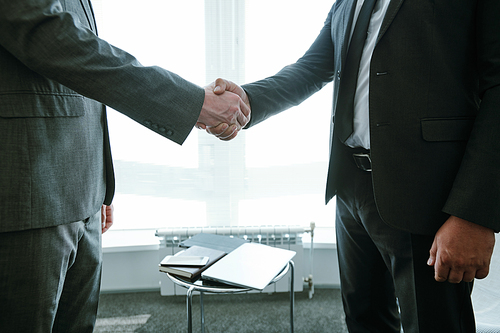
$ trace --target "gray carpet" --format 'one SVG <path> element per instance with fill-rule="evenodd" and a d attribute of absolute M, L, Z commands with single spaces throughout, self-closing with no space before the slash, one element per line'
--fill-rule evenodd
<path fill-rule="evenodd" d="M 186 301 L 185 296 L 161 296 L 159 291 L 118 294 L 101 294 L 97 324 L 94 333 L 115 332 L 153 332 L 157 333 L 166 332 L 187 332 Z M 204 299 L 205 323 L 205 333 L 224 333 L 289 332 L 290 328 L 289 317 L 289 293 L 261 294 L 250 294 L 220 295 L 206 295 Z M 296 333 L 312 333 L 317 332 L 340 333 L 347 332 L 344 321 L 339 289 L 316 289 L 313 299 L 309 299 L 307 291 L 295 293 L 295 316 L 294 325 Z M 199 295 L 193 298 L 193 332 L 201 332 Z"/>

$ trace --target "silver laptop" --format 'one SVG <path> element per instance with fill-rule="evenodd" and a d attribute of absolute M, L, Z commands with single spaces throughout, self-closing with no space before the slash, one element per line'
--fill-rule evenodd
<path fill-rule="evenodd" d="M 215 263 L 202 273 L 202 279 L 248 288 L 263 290 L 283 269 L 296 253 L 292 251 L 255 243 L 245 243 L 240 246 Z"/>

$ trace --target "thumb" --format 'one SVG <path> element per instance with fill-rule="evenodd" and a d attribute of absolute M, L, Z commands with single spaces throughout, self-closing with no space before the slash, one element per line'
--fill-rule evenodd
<path fill-rule="evenodd" d="M 213 90 L 215 94 L 219 95 L 223 93 L 228 89 L 229 83 L 227 80 L 220 78 L 219 78 L 215 80 L 214 85 L 214 90 Z"/>
<path fill-rule="evenodd" d="M 429 260 L 428 258 L 427 265 L 430 266 L 434 266 L 436 262 L 436 258 L 437 246 L 435 239 L 434 241 L 431 248 L 430 253 Z"/>

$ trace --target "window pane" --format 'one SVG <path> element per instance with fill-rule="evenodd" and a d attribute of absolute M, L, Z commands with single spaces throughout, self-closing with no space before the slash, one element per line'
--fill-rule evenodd
<path fill-rule="evenodd" d="M 94 0 L 93 3 L 98 21 L 98 27 L 99 35 L 112 44 L 134 55 L 144 65 L 158 65 L 174 72 L 193 82 L 203 85 L 205 81 L 204 10 L 204 0 L 175 1 L 155 0 L 142 0 L 139 7 L 137 1 L 127 0 Z M 117 112 L 109 111 L 109 120 L 114 160 L 155 164 L 179 167 L 197 167 L 197 132 L 194 131 L 182 148 L 170 141 L 152 132 Z"/>
<path fill-rule="evenodd" d="M 222 142 L 200 131 L 193 130 L 184 145 L 180 146 L 150 131 L 114 110 L 108 112 L 111 141 L 117 181 L 115 201 L 115 230 L 145 228 L 153 229 L 172 226 L 301 224 L 305 225 L 314 220 L 318 226 L 333 226 L 333 206 L 324 207 L 324 188 L 327 166 L 329 126 L 331 107 L 331 86 L 327 86 L 320 92 L 299 106 L 241 133 L 232 142 Z M 240 83 L 250 82 L 274 74 L 285 65 L 296 61 L 308 48 L 321 28 L 331 6 L 331 0 L 316 0 L 313 7 L 301 1 L 269 0 L 225 0 L 142 0 L 139 7 L 136 0 L 92 0 L 97 18 L 100 37 L 133 54 L 143 65 L 159 65 L 201 86 L 221 75 Z"/>
<path fill-rule="evenodd" d="M 334 226 L 334 210 L 333 203 L 328 206 L 324 206 L 324 192 L 328 163 L 332 94 L 331 83 L 300 105 L 271 118 L 246 131 L 246 165 L 250 174 L 247 195 L 255 199 L 243 201 L 241 206 L 240 221 L 245 224 L 260 220 L 264 224 L 294 224 L 307 225 L 311 221 L 315 221 L 317 226 Z M 317 36 L 322 27 L 333 2 L 329 1 L 313 1 L 314 4 L 301 1 L 273 0 L 252 0 L 246 2 L 246 52 L 245 61 L 247 83 L 273 75 L 284 66 L 295 62 L 305 53 Z"/>

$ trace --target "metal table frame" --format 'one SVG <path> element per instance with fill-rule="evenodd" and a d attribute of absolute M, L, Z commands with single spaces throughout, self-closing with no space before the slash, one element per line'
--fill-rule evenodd
<path fill-rule="evenodd" d="M 166 273 L 167 275 L 175 284 L 188 289 L 187 294 L 187 317 L 188 333 L 192 333 L 192 301 L 193 293 L 196 291 L 200 292 L 201 320 L 201 333 L 205 332 L 204 326 L 205 326 L 203 298 L 204 293 L 230 294 L 246 292 L 252 290 L 251 288 L 243 288 L 224 284 L 216 285 L 203 284 L 204 281 L 200 280 L 192 282 L 185 280 L 180 277 Z M 291 259 L 288 264 L 283 269 L 270 283 L 270 285 L 282 279 L 290 269 L 291 274 L 290 283 L 290 332 L 294 333 L 294 323 L 293 319 L 294 313 L 294 263 Z"/>

